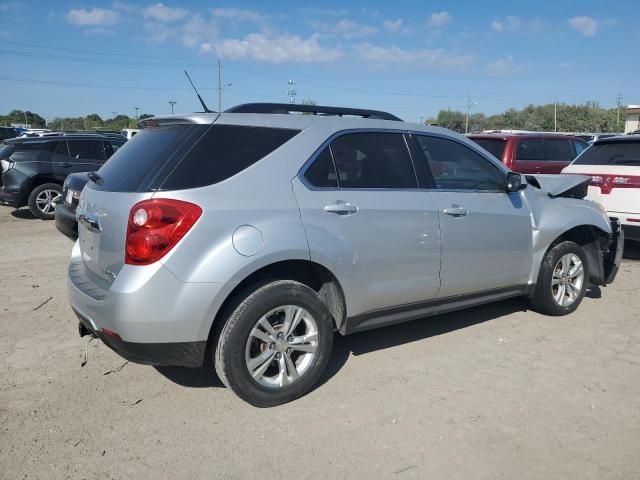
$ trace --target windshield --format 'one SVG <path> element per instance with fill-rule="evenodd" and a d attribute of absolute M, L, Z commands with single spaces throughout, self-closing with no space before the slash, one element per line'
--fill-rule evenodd
<path fill-rule="evenodd" d="M 473 138 L 469 138 L 473 141 L 489 152 L 495 157 L 499 160 L 502 161 L 504 151 L 506 143 L 506 141 L 501 139 L 474 138 Z"/>
<path fill-rule="evenodd" d="M 615 165 L 640 166 L 640 142 L 613 142 L 607 143 L 595 144 L 586 149 L 573 163 L 577 165 Z"/>

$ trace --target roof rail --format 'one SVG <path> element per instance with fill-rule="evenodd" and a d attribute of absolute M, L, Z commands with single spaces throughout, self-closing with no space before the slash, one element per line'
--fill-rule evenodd
<path fill-rule="evenodd" d="M 249 113 L 272 114 L 305 113 L 316 115 L 337 116 L 358 116 L 363 118 L 374 119 L 398 121 L 402 121 L 401 119 L 387 112 L 374 110 L 365 109 L 324 106 L 297 104 L 277 103 L 248 103 L 233 107 L 225 111 L 225 113 Z"/>

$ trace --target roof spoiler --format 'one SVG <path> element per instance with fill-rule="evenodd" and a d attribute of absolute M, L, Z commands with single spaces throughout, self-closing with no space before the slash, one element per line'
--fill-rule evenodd
<path fill-rule="evenodd" d="M 397 121 L 402 121 L 400 118 L 387 112 L 374 110 L 364 109 L 298 104 L 276 103 L 248 103 L 233 107 L 225 111 L 225 113 L 248 113 L 271 114 L 305 113 L 309 114 L 328 116 L 356 116 L 364 118 L 373 119 Z"/>

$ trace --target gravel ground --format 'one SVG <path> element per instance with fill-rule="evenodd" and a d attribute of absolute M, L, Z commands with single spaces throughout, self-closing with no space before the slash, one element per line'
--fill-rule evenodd
<path fill-rule="evenodd" d="M 527 310 L 526 303 L 516 300 L 337 339 L 329 374 L 313 392 L 294 403 L 271 409 L 254 409 L 220 386 L 211 369 L 154 368 L 127 363 L 99 342 L 78 337 L 76 322 L 65 297 L 64 276 L 72 243 L 57 232 L 53 223 L 32 219 L 24 212 L 2 207 L 0 215 L 0 477 L 8 479 L 39 478 L 45 479 L 274 478 L 394 478 L 487 479 L 504 478 L 639 479 L 640 471 L 640 249 L 631 249 L 613 286 L 592 290 L 576 313 L 564 318 L 549 318 Z"/>

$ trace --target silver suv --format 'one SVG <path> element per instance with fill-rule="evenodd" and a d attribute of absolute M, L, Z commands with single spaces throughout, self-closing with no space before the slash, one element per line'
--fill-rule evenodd
<path fill-rule="evenodd" d="M 438 314 L 516 296 L 526 296 L 537 311 L 560 316 L 576 310 L 590 284 L 603 285 L 614 280 L 622 250 L 619 229 L 598 204 L 583 199 L 589 176 L 523 176 L 512 172 L 472 141 L 445 129 L 405 123 L 385 112 L 310 106 L 248 104 L 224 112 L 153 118 L 142 122 L 143 129 L 95 173 L 81 195 L 78 209 L 79 233 L 67 275 L 70 303 L 80 319 L 80 334 L 93 334 L 125 358 L 144 363 L 197 367 L 212 361 L 222 382 L 244 400 L 261 408 L 288 402 L 308 392 L 320 378 L 330 357 L 334 332 L 347 334 Z"/>

